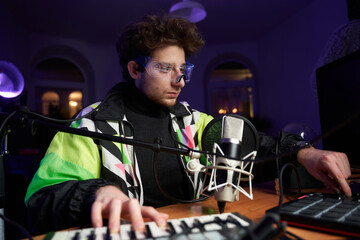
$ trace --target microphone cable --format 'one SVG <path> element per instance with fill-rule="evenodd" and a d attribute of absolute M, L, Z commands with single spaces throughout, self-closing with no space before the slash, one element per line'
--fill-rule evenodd
<path fill-rule="evenodd" d="M 30 240 L 34 240 L 33 239 L 31 235 L 24 227 L 12 220 L 6 217 L 2 214 L 0 212 L 0 219 L 1 217 L 4 221 L 5 222 L 9 224 L 13 227 L 19 230 L 24 236 Z"/>
<path fill-rule="evenodd" d="M 179 199 L 169 195 L 165 192 L 161 186 L 157 176 L 156 167 L 156 163 L 158 151 L 154 151 L 153 156 L 153 163 L 152 161 L 154 179 L 159 190 L 162 194 L 163 196 L 172 201 L 176 203 L 178 202 L 183 203 L 195 203 L 200 202 L 209 198 L 209 196 L 207 196 L 200 198 L 196 199 L 188 200 Z M 214 194 L 212 192 L 212 194 L 210 196 Z"/>
<path fill-rule="evenodd" d="M 291 167 L 294 171 L 296 176 L 296 180 L 298 188 L 298 196 L 301 196 L 301 188 L 299 175 L 297 170 L 295 164 L 291 163 L 287 163 L 282 166 L 282 167 L 279 174 L 279 197 L 278 210 L 279 212 L 282 207 L 283 203 L 283 175 L 286 168 Z M 300 237 L 295 234 L 285 230 L 285 235 L 289 235 L 293 238 L 297 239 L 298 240 L 302 240 L 304 239 Z"/>
<path fill-rule="evenodd" d="M 278 203 L 279 209 L 282 208 L 283 200 L 283 174 L 286 168 L 291 167 L 294 171 L 296 176 L 296 180 L 298 188 L 298 194 L 300 197 L 301 193 L 301 188 L 299 176 L 298 172 L 296 168 L 295 164 L 291 163 L 287 163 L 283 165 L 280 171 L 279 178 L 279 205 Z"/>

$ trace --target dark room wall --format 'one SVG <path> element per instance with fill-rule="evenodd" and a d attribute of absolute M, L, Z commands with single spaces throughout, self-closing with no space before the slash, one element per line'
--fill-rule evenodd
<path fill-rule="evenodd" d="M 260 113 L 270 119 L 273 125 L 271 133 L 276 134 L 276 131 L 293 122 L 302 122 L 314 129 L 317 134 L 320 134 L 320 126 L 318 108 L 316 99 L 311 88 L 310 79 L 311 74 L 329 36 L 339 27 L 347 22 L 346 0 L 333 1 L 321 0 L 313 1 L 264 37 L 259 40 L 259 73 Z"/>
<path fill-rule="evenodd" d="M 28 64 L 29 58 L 29 50 L 28 35 L 26 31 L 18 24 L 15 17 L 9 14 L 6 8 L 0 7 L 0 60 L 4 61 L 8 61 L 14 64 L 21 71 L 25 78 L 29 72 L 29 68 Z"/>

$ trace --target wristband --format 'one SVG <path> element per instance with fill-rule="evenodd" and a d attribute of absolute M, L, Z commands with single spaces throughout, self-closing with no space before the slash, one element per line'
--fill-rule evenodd
<path fill-rule="evenodd" d="M 314 146 L 310 143 L 306 141 L 297 141 L 299 142 L 295 143 L 294 150 L 298 150 L 297 151 L 304 148 L 309 148 Z"/>

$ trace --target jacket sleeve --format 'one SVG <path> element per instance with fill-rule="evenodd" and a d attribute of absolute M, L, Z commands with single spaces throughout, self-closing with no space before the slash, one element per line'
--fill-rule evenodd
<path fill-rule="evenodd" d="M 293 164 L 298 164 L 297 159 L 297 154 L 298 150 L 297 143 L 304 140 L 301 136 L 294 134 L 282 131 L 281 130 L 277 138 L 269 136 L 264 133 L 259 133 L 259 146 L 257 158 L 262 158 L 269 159 L 275 159 L 273 160 L 279 159 L 279 167 L 284 164 L 288 162 L 295 163 Z"/>
<path fill-rule="evenodd" d="M 25 203 L 28 208 L 29 225 L 33 234 L 43 233 L 47 231 L 56 230 L 80 225 L 85 218 L 89 222 L 89 213 L 90 207 L 97 189 L 107 184 L 104 180 L 100 179 L 101 163 L 100 155 L 97 146 L 91 138 L 64 133 L 59 132 L 54 137 L 43 159 L 28 188 L 25 198 Z"/>
<path fill-rule="evenodd" d="M 91 205 L 94 200 L 95 193 L 99 188 L 109 184 L 103 179 L 91 179 L 82 181 L 72 180 L 45 187 L 39 190 L 32 195 L 28 201 L 28 220 L 30 232 L 35 235 L 43 234 L 50 231 L 55 231 L 72 227 L 87 227 L 91 226 L 90 215 Z"/>

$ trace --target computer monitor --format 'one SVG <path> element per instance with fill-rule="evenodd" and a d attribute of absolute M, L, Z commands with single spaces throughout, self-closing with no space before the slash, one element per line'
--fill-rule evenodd
<path fill-rule="evenodd" d="M 355 52 L 330 63 L 321 67 L 316 70 L 317 90 L 321 125 L 323 149 L 343 152 L 347 154 L 350 162 L 351 167 L 360 168 L 360 50 Z"/>

